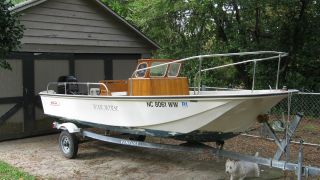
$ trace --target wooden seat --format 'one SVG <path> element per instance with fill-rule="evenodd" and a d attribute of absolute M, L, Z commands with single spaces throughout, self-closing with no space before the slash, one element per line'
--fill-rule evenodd
<path fill-rule="evenodd" d="M 104 86 L 100 85 L 100 95 L 106 95 L 104 96 L 108 95 L 110 96 L 112 92 L 128 92 L 128 85 L 127 80 L 102 80 L 98 82 L 103 83 L 104 83 L 107 87 L 109 91 L 108 93 Z"/>
<path fill-rule="evenodd" d="M 173 78 L 131 78 L 128 80 L 103 80 L 99 83 L 105 83 L 109 91 L 108 93 L 104 87 L 105 86 L 100 86 L 100 95 L 109 96 L 113 94 L 116 95 L 118 91 L 122 95 L 126 94 L 130 96 L 130 85 L 132 81 L 132 96 L 149 96 L 154 95 L 152 96 L 167 95 L 189 95 L 189 90 L 188 81 L 186 77 L 175 77 Z"/>

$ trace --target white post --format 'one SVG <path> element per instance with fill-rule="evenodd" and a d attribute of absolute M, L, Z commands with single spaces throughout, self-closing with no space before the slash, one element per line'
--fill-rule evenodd
<path fill-rule="evenodd" d="M 276 85 L 276 91 L 278 88 L 279 77 L 280 69 L 281 59 L 281 55 L 279 54 L 278 66 L 277 71 Z"/>
<path fill-rule="evenodd" d="M 201 84 L 201 75 L 202 61 L 203 58 L 201 56 L 199 59 L 199 69 L 198 74 L 199 72 L 198 79 L 198 94 L 200 94 L 200 90 L 201 86 L 200 88 Z"/>
<path fill-rule="evenodd" d="M 254 66 L 253 73 L 253 77 L 252 88 L 252 92 L 254 90 L 255 82 L 256 66 L 256 64 L 257 64 L 255 60 L 254 62 Z"/>

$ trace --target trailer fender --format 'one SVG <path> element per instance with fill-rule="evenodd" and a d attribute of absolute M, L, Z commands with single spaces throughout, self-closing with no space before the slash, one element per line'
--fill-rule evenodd
<path fill-rule="evenodd" d="M 52 125 L 57 129 L 66 130 L 70 133 L 79 133 L 81 129 L 77 127 L 74 123 L 64 123 L 60 124 L 56 123 Z"/>

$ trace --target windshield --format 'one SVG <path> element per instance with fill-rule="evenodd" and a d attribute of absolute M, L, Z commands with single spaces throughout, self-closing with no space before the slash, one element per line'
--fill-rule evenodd
<path fill-rule="evenodd" d="M 150 76 L 153 77 L 163 77 L 165 76 L 168 65 L 164 65 L 162 66 L 161 66 L 153 68 L 150 69 Z M 159 65 L 164 63 L 161 62 L 154 62 L 151 64 L 151 68 L 153 66 Z"/>
<path fill-rule="evenodd" d="M 168 77 L 177 77 L 179 73 L 181 64 L 179 63 L 174 63 L 170 64 L 168 71 Z"/>
<path fill-rule="evenodd" d="M 138 77 L 144 77 L 146 73 L 146 70 L 142 70 L 137 72 L 136 72 L 135 76 Z M 137 70 L 142 69 L 147 67 L 147 63 L 142 63 L 138 65 Z"/>

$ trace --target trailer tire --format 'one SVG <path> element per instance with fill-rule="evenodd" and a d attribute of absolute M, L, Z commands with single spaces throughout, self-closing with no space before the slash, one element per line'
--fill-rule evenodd
<path fill-rule="evenodd" d="M 59 147 L 64 157 L 69 158 L 67 159 L 72 159 L 76 158 L 78 150 L 78 144 L 79 142 L 77 137 L 76 134 L 72 133 L 69 133 L 69 132 L 65 130 L 61 132 L 59 138 Z"/>

